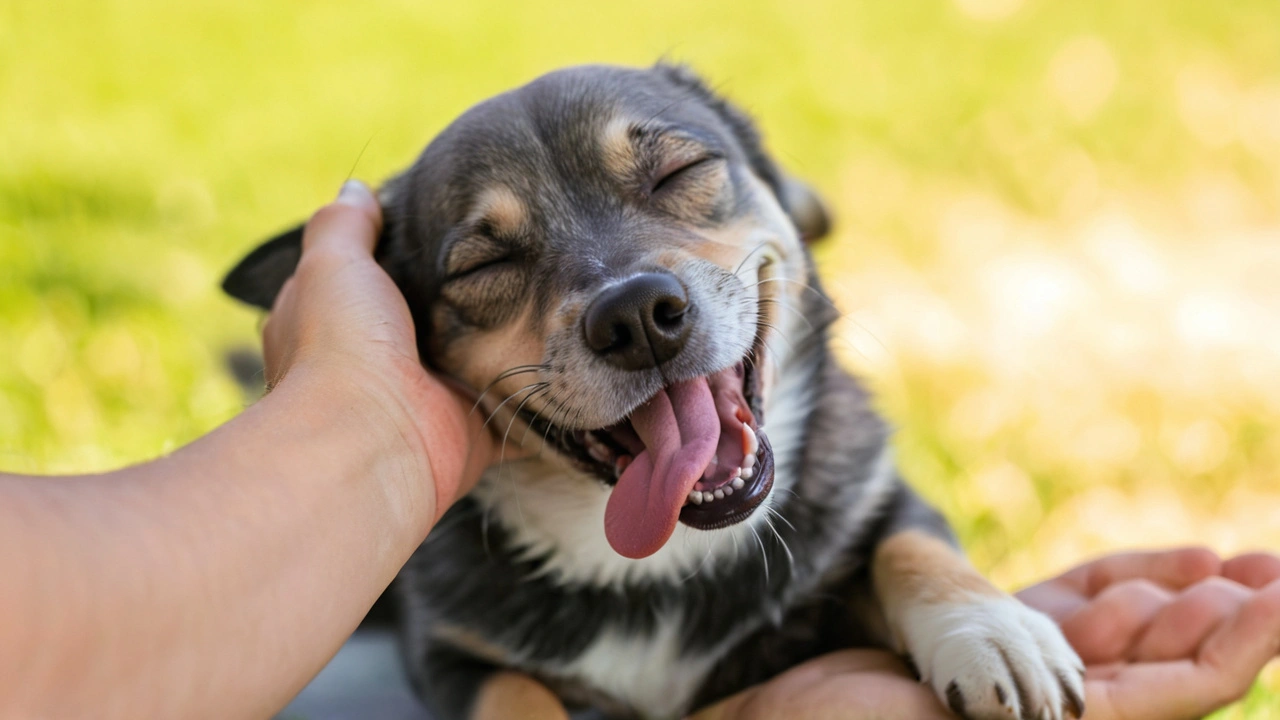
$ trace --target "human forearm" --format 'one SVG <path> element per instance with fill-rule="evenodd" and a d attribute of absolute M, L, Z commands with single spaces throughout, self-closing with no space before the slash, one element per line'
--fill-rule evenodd
<path fill-rule="evenodd" d="M 0 567 L 20 569 L 0 585 L 0 694 L 8 711 L 24 716 L 167 717 L 252 717 L 266 715 L 289 698 L 332 654 L 421 539 L 436 515 L 437 503 L 427 461 L 368 396 L 333 375 L 296 367 L 272 394 L 223 427 L 169 457 L 145 465 L 103 475 L 68 479 L 0 478 Z"/>
<path fill-rule="evenodd" d="M 445 509 L 476 480 L 493 455 L 492 442 L 468 402 L 422 369 L 411 312 L 396 286 L 371 256 L 381 228 L 379 204 L 366 187 L 353 181 L 305 227 L 301 260 L 279 292 L 263 334 L 266 375 L 276 389 L 229 423 L 164 459 L 105 475 L 65 479 L 0 477 L 0 717 L 264 718 L 289 699 L 330 657 Z"/>

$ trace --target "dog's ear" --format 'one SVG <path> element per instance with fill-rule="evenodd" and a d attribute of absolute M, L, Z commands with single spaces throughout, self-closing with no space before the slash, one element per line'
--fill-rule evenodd
<path fill-rule="evenodd" d="M 306 225 L 299 225 L 270 239 L 251 252 L 230 271 L 222 282 L 222 289 L 229 295 L 243 302 L 269 311 L 283 285 L 294 272 L 301 256 L 303 231 Z"/>
<path fill-rule="evenodd" d="M 818 194 L 808 184 L 785 175 L 781 180 L 780 191 L 782 203 L 804 242 L 811 243 L 825 237 L 831 229 L 830 215 Z"/>
<path fill-rule="evenodd" d="M 300 224 L 266 241 L 243 258 L 224 278 L 221 287 L 228 295 L 250 305 L 267 310 L 271 309 L 283 285 L 294 273 L 301 256 L 303 235 L 306 224 Z M 388 208 L 384 207 L 382 229 L 374 257 L 381 258 L 394 224 Z"/>

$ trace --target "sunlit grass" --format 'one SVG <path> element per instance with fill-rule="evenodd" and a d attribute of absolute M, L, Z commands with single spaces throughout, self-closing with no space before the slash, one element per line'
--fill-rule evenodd
<path fill-rule="evenodd" d="M 750 3 L 658 1 L 632 7 L 609 3 L 294 3 L 17 2 L 0 5 L 0 469 L 70 471 L 103 469 L 163 453 L 234 415 L 246 402 L 221 366 L 226 348 L 255 343 L 256 317 L 217 294 L 217 277 L 253 243 L 332 196 L 349 171 L 375 181 L 407 163 L 436 131 L 473 102 L 560 65 L 599 61 L 645 64 L 662 55 L 690 61 L 757 115 L 783 163 L 824 190 L 839 220 L 837 235 L 819 250 L 828 287 L 848 314 L 838 331 L 841 356 L 866 376 L 897 426 L 899 456 L 911 479 L 952 517 L 978 564 L 1011 587 L 1108 548 L 1198 542 L 1226 551 L 1280 547 L 1280 56 L 1280 7 L 1269 0 L 1086 2 L 999 0 Z M 1224 717 L 1280 718 L 1280 678 L 1273 672 L 1249 701 Z"/>

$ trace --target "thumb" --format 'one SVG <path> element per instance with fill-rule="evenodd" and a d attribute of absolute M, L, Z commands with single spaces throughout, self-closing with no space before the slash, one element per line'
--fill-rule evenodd
<path fill-rule="evenodd" d="M 303 255 L 320 250 L 333 251 L 342 254 L 358 253 L 367 256 L 373 252 L 382 228 L 382 214 L 380 205 L 368 187 L 360 181 L 352 179 L 344 184 L 336 200 L 315 213 L 306 225 L 303 237 Z"/>

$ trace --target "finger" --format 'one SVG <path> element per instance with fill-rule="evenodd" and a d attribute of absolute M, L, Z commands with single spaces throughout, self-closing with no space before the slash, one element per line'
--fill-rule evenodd
<path fill-rule="evenodd" d="M 1246 691 L 1261 668 L 1280 651 L 1280 579 L 1258 591 L 1242 605 L 1237 613 L 1222 623 L 1202 645 L 1198 654 L 1198 665 L 1217 676 L 1220 687 L 1231 694 L 1233 699 Z"/>
<path fill-rule="evenodd" d="M 1090 598 L 1116 583 L 1134 579 L 1144 579 L 1173 590 L 1179 590 L 1212 575 L 1218 574 L 1222 564 L 1218 555 L 1209 549 L 1201 547 L 1186 547 L 1172 550 L 1124 553 L 1108 556 L 1080 567 L 1083 572 L 1078 580 L 1082 582 L 1082 591 Z"/>
<path fill-rule="evenodd" d="M 1280 579 L 1254 594 L 1233 616 L 1223 621 L 1204 643 L 1195 659 L 1161 662 L 1141 662 L 1121 667 L 1105 678 L 1097 675 L 1087 685 L 1090 717 L 1122 717 L 1126 720 L 1174 720 L 1203 716 L 1243 697 L 1262 668 L 1280 648 Z"/>
<path fill-rule="evenodd" d="M 1160 610 L 1172 601 L 1173 595 L 1170 591 L 1146 579 L 1138 579 L 1113 584 L 1082 608 L 1062 621 L 1061 628 L 1065 637 L 1086 664 L 1114 662 L 1125 658 L 1143 631 Z"/>
<path fill-rule="evenodd" d="M 1107 588 L 1127 580 L 1144 579 L 1173 590 L 1181 589 L 1218 572 L 1222 563 L 1215 553 L 1204 548 L 1188 547 L 1173 550 L 1123 553 L 1105 556 L 1078 566 L 1057 577 L 1019 591 L 1016 596 L 1025 603 L 1047 614 L 1056 621 L 1060 622 Z"/>
<path fill-rule="evenodd" d="M 1251 588 L 1258 589 L 1266 586 L 1280 578 L 1280 557 L 1272 553 L 1254 552 L 1240 555 L 1223 562 L 1222 575 Z"/>
<path fill-rule="evenodd" d="M 343 253 L 358 252 L 366 256 L 371 253 L 376 245 L 382 223 L 381 208 L 371 191 L 359 180 L 349 180 L 343 186 L 337 199 L 316 212 L 307 224 L 303 237 L 303 254 L 317 250 L 329 250 Z"/>
<path fill-rule="evenodd" d="M 1280 580 L 1258 591 L 1232 616 L 1220 624 L 1202 646 L 1195 659 L 1125 665 L 1091 672 L 1086 684 L 1089 718 L 1124 718 L 1128 720 L 1173 720 L 1199 718 L 1243 696 L 1260 670 L 1280 648 Z"/>
<path fill-rule="evenodd" d="M 1140 662 L 1154 662 L 1192 657 L 1196 650 L 1221 622 L 1234 615 L 1253 594 L 1249 588 L 1226 578 L 1215 576 L 1206 579 L 1177 595 L 1170 603 L 1159 610 L 1132 651 L 1129 659 Z"/>

